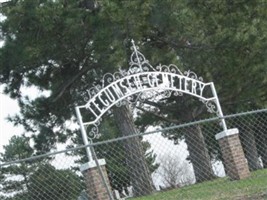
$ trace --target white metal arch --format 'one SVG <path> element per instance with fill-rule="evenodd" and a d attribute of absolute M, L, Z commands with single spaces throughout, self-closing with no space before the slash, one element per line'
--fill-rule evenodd
<path fill-rule="evenodd" d="M 93 87 L 88 90 L 89 99 L 85 105 L 75 107 L 77 116 L 81 129 L 83 140 L 85 145 L 89 144 L 89 140 L 90 140 L 98 135 L 98 126 L 102 116 L 115 105 L 120 106 L 123 101 L 127 101 L 131 102 L 131 97 L 135 96 L 137 100 L 141 100 L 156 94 L 160 93 L 160 95 L 170 96 L 171 94 L 180 95 L 187 94 L 199 98 L 206 106 L 209 112 L 216 113 L 221 119 L 222 125 L 224 130 L 227 130 L 227 128 L 216 91 L 213 82 L 204 83 L 202 77 L 198 77 L 195 73 L 189 70 L 182 73 L 177 66 L 172 64 L 168 66 L 164 65 L 160 65 L 154 68 L 150 64 L 145 58 L 143 54 L 138 51 L 133 41 L 133 51 L 131 58 L 130 66 L 128 71 L 122 71 L 111 74 L 110 73 L 106 74 L 100 82 L 102 83 Z M 84 122 L 81 115 L 80 109 L 86 109 L 91 114 L 92 118 L 90 121 Z M 85 127 L 92 126 L 90 132 L 91 138 L 88 138 Z M 87 155 L 89 160 L 92 160 L 91 150 L 87 147 Z"/>

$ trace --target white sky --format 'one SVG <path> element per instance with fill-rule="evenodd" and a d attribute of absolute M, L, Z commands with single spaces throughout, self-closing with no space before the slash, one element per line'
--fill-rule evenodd
<path fill-rule="evenodd" d="M 16 134 L 20 134 L 23 132 L 23 128 L 21 127 L 13 127 L 15 126 L 11 123 L 8 123 L 6 119 L 10 114 L 11 116 L 19 112 L 19 108 L 17 103 L 16 101 L 11 99 L 7 96 L 2 94 L 3 86 L 0 86 L 0 152 L 3 152 L 3 145 L 6 145 L 11 137 Z"/>
<path fill-rule="evenodd" d="M 9 141 L 10 138 L 14 135 L 21 135 L 24 131 L 23 127 L 21 126 L 14 126 L 13 123 L 7 121 L 7 117 L 10 116 L 14 116 L 15 114 L 19 114 L 20 109 L 19 108 L 17 101 L 8 97 L 8 96 L 3 94 L 4 85 L 0 85 L 0 152 L 3 152 L 3 145 L 7 145 Z M 21 91 L 24 97 L 24 95 L 26 95 L 30 96 L 30 100 L 31 99 L 35 98 L 40 95 L 46 95 L 50 93 L 46 92 L 41 92 L 36 89 L 33 87 L 29 88 L 22 88 Z"/>

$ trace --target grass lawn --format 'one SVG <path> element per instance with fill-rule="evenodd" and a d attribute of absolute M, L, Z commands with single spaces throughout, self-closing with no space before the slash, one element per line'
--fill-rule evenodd
<path fill-rule="evenodd" d="M 231 199 L 238 200 L 258 200 L 267 199 L 267 169 L 263 170 L 259 170 L 251 174 L 251 177 L 243 180 L 235 181 L 231 181 L 226 178 L 219 178 L 215 180 L 201 183 L 177 189 L 175 189 L 163 192 L 157 192 L 152 195 L 138 198 L 134 198 L 130 200 L 180 200 L 178 199 L 185 200 L 233 200 Z"/>

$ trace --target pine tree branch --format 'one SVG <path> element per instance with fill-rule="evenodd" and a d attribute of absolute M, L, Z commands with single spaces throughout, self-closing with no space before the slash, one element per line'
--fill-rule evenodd
<path fill-rule="evenodd" d="M 60 90 L 59 88 L 58 92 L 55 92 L 58 94 L 54 97 L 56 98 L 53 98 L 52 102 L 55 102 L 62 97 L 62 96 L 69 87 L 78 79 L 85 73 L 89 70 L 89 68 L 84 66 L 79 72 L 70 79 L 66 81 L 62 84 L 61 85 Z"/>

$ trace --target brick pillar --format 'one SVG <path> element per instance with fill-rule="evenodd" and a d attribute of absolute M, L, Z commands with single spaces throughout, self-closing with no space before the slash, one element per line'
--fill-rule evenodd
<path fill-rule="evenodd" d="M 95 161 L 91 161 L 87 163 L 86 163 L 81 166 L 80 165 L 80 170 L 84 176 L 87 189 L 87 193 L 89 197 L 89 199 L 98 200 L 109 200 L 110 198 L 104 183 L 103 182 Z M 111 189 L 107 173 L 105 165 L 106 163 L 104 159 L 99 159 L 98 162 L 101 168 L 105 179 L 110 190 L 111 192 Z"/>
<path fill-rule="evenodd" d="M 238 133 L 239 133 L 238 128 L 233 128 L 235 129 L 230 129 L 219 133 L 215 136 L 219 143 L 221 150 L 224 162 L 224 165 L 226 173 L 232 180 L 238 180 L 246 178 L 250 175 L 249 169 L 241 144 Z"/>

